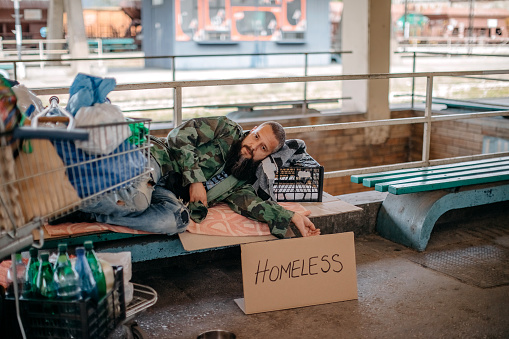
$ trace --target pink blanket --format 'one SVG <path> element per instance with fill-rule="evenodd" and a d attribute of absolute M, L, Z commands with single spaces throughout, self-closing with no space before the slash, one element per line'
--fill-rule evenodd
<path fill-rule="evenodd" d="M 151 234 L 150 232 L 140 231 L 129 228 L 128 227 L 112 225 L 104 223 L 97 222 L 91 223 L 85 222 L 80 223 L 63 223 L 55 225 L 44 225 L 45 229 L 50 236 L 60 236 L 80 234 L 89 233 L 95 233 L 99 232 L 110 231 L 120 233 L 143 234 Z"/>
<path fill-rule="evenodd" d="M 226 204 L 220 203 L 209 209 L 206 219 L 200 224 L 191 225 L 186 229 L 191 233 L 222 236 L 251 236 L 270 235 L 270 230 L 267 224 L 245 217 L 236 213 Z M 305 212 L 306 210 L 302 205 L 292 202 L 283 202 L 279 204 L 289 210 L 296 212 Z"/>
<path fill-rule="evenodd" d="M 189 226 L 187 230 L 192 233 L 212 235 L 231 236 L 249 236 L 266 235 L 270 234 L 269 226 L 265 223 L 259 222 L 240 215 L 231 210 L 228 205 L 222 203 L 214 206 L 209 209 L 207 217 L 202 223 Z M 56 225 L 44 225 L 45 229 L 49 235 L 53 237 L 74 235 L 88 233 L 94 233 L 108 231 L 121 233 L 140 234 L 151 234 L 150 232 L 140 231 L 126 227 L 97 222 L 91 223 L 82 222 L 84 223 L 64 223 Z M 279 204 L 287 209 L 296 212 L 305 212 L 306 210 L 302 205 L 292 202 L 283 202 Z"/>

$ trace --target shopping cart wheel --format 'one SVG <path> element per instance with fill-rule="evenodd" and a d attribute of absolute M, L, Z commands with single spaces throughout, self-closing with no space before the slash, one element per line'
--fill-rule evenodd
<path fill-rule="evenodd" d="M 127 333 L 126 334 L 127 339 L 141 339 L 148 338 L 148 336 L 144 333 L 135 320 L 132 321 L 126 324 L 124 324 L 124 327 Z"/>

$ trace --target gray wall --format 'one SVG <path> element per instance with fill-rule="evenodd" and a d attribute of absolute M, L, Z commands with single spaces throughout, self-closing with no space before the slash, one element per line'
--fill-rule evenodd
<path fill-rule="evenodd" d="M 141 16 L 143 32 L 142 48 L 146 56 L 161 56 L 174 55 L 174 42 L 174 6 L 172 0 L 164 0 L 161 5 L 153 6 L 153 0 L 142 0 Z M 153 59 L 146 60 L 145 67 L 150 67 L 171 68 L 171 59 L 167 58 Z"/>
<path fill-rule="evenodd" d="M 173 0 L 164 0 L 164 4 L 157 6 L 152 6 L 152 0 L 143 0 L 142 11 L 143 39 L 143 50 L 147 56 L 164 55 L 196 55 L 229 54 L 303 52 L 324 52 L 330 50 L 329 0 L 307 0 L 306 13 L 307 24 L 306 35 L 304 43 L 292 44 L 283 44 L 272 41 L 243 41 L 233 44 L 199 44 L 194 41 L 175 41 Z M 304 55 L 285 55 L 281 56 L 230 56 L 205 58 L 201 57 L 176 58 L 176 68 L 181 70 L 200 69 L 267 67 L 287 67 L 304 65 Z M 330 54 L 310 55 L 308 59 L 308 65 L 325 65 L 330 63 Z M 171 61 L 157 61 L 147 60 L 146 65 L 150 67 L 171 67 Z M 155 28 L 159 22 L 159 29 Z"/>

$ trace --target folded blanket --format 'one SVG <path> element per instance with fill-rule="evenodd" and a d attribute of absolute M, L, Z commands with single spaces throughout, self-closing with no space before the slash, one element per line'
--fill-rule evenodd
<path fill-rule="evenodd" d="M 254 220 L 248 218 L 234 212 L 227 204 L 221 203 L 210 208 L 206 218 L 202 223 L 191 226 L 186 229 L 191 233 L 212 235 L 231 236 L 246 236 L 269 235 L 270 230 L 267 224 Z M 97 222 L 90 223 L 85 222 L 81 223 L 63 223 L 55 225 L 44 225 L 45 229 L 50 236 L 65 236 L 108 231 L 120 233 L 139 234 L 151 234 L 150 232 L 140 231 L 126 227 Z M 296 212 L 305 212 L 306 210 L 301 204 L 292 202 L 279 203 L 287 209 Z"/>
<path fill-rule="evenodd" d="M 279 150 L 263 160 L 257 169 L 256 173 L 257 179 L 253 185 L 254 188 L 258 196 L 265 200 L 270 200 L 277 201 L 273 189 L 273 185 L 276 173 L 280 167 L 286 167 L 308 155 L 306 151 L 306 146 L 304 141 L 299 139 L 290 139 L 285 141 L 285 145 Z"/>

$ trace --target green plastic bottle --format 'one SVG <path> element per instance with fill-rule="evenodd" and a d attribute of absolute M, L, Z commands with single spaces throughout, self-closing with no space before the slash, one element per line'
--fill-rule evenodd
<path fill-rule="evenodd" d="M 68 254 L 67 247 L 67 243 L 60 243 L 58 246 L 58 257 L 56 262 L 54 266 L 54 280 L 57 286 L 57 295 L 59 298 L 67 300 L 78 299 L 80 298 L 80 291 L 78 279 L 78 274 L 72 266 Z"/>
<path fill-rule="evenodd" d="M 40 263 L 38 257 L 38 250 L 32 246 L 29 250 L 30 257 L 26 267 L 25 276 L 25 286 L 23 292 L 23 298 L 34 298 L 36 295 L 36 289 L 37 277 L 39 269 Z"/>
<path fill-rule="evenodd" d="M 57 297 L 56 284 L 53 279 L 54 274 L 52 266 L 49 260 L 49 253 L 45 252 L 40 254 L 41 261 L 40 264 L 36 284 L 36 297 L 41 298 L 54 299 Z"/>
<path fill-rule="evenodd" d="M 106 285 L 106 281 L 104 273 L 102 269 L 101 263 L 99 261 L 93 248 L 93 242 L 89 240 L 84 242 L 85 252 L 85 256 L 88 262 L 97 285 L 98 291 L 98 297 L 101 298 L 105 296 L 107 291 Z"/>

